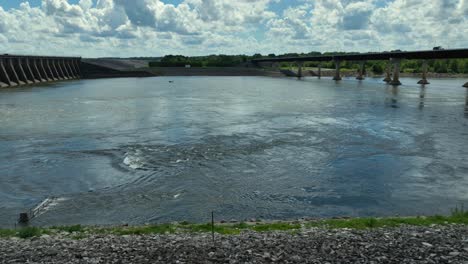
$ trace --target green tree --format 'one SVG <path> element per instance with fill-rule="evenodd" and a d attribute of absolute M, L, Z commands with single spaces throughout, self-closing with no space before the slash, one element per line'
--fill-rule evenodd
<path fill-rule="evenodd" d="M 257 53 L 255 54 L 254 54 L 252 58 L 254 59 L 258 59 L 263 57 L 262 54 Z"/>
<path fill-rule="evenodd" d="M 377 63 L 371 66 L 373 67 L 371 68 L 373 73 L 378 74 L 382 74 L 384 72 L 383 67 L 379 64 Z"/>
<path fill-rule="evenodd" d="M 441 61 L 439 60 L 434 63 L 434 71 L 438 73 L 447 73 L 448 70 L 447 69 L 446 61 Z"/>
<path fill-rule="evenodd" d="M 450 66 L 449 68 L 451 73 L 457 73 L 459 72 L 458 61 L 456 60 L 451 60 L 450 62 Z"/>

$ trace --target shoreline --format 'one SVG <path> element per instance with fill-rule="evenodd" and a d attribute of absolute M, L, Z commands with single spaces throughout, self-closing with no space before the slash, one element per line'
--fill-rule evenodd
<path fill-rule="evenodd" d="M 225 234 L 239 234 L 245 231 L 255 231 L 259 232 L 270 231 L 281 231 L 313 228 L 334 229 L 363 229 L 386 228 L 393 228 L 403 226 L 414 226 L 429 227 L 435 225 L 450 225 L 452 224 L 468 226 L 468 211 L 458 209 L 454 209 L 450 215 L 418 216 L 411 216 L 403 217 L 399 216 L 391 217 L 345 217 L 323 218 L 304 218 L 293 220 L 268 220 L 254 219 L 243 221 L 232 220 L 228 221 L 223 220 L 206 223 L 192 223 L 186 221 L 154 224 L 138 225 L 90 225 L 52 226 L 34 226 L 20 227 L 13 229 L 4 229 L 0 228 L 0 238 L 6 238 L 17 237 L 24 238 L 37 237 L 45 234 L 49 235 L 60 234 L 63 230 L 72 233 L 122 235 L 156 234 L 175 233 L 199 233 L 212 232 L 214 227 L 214 233 Z"/>
<path fill-rule="evenodd" d="M 127 227 L 116 227 L 108 229 L 77 226 L 59 227 L 33 235 L 34 228 L 26 228 L 21 231 L 24 237 L 6 236 L 4 231 L 0 230 L 0 263 L 202 263 L 375 263 L 463 263 L 468 260 L 468 214 L 463 211 L 448 217 L 439 216 L 412 218 L 365 218 L 325 220 L 327 225 L 315 225 L 320 222 L 290 222 L 215 224 L 214 228 L 209 224 L 196 224 L 182 223 L 153 226 Z M 177 231 L 173 229 L 176 225 L 185 230 Z"/>

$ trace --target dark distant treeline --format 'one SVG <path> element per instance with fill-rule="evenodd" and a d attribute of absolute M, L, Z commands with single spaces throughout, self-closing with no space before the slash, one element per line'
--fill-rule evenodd
<path fill-rule="evenodd" d="M 251 57 L 244 55 L 214 55 L 198 57 L 188 57 L 180 55 L 168 55 L 157 61 L 153 61 L 149 63 L 149 67 L 185 67 L 185 65 L 191 65 L 191 67 L 231 67 L 240 66 L 245 63 L 249 61 Z"/>
<path fill-rule="evenodd" d="M 163 57 L 156 61 L 149 62 L 150 67 L 184 67 L 189 64 L 192 67 L 232 67 L 245 66 L 251 59 L 266 58 L 297 57 L 304 56 L 336 55 L 341 54 L 359 54 L 355 52 L 351 53 L 339 52 L 327 52 L 323 53 L 317 52 L 312 52 L 308 53 L 289 53 L 280 55 L 270 54 L 266 55 L 256 54 L 252 56 L 244 55 L 214 55 L 195 57 L 190 57 L 179 55 L 168 55 Z M 463 73 L 468 74 L 468 59 L 444 59 L 442 60 L 428 60 L 429 71 L 439 73 Z M 401 64 L 401 71 L 408 73 L 416 73 L 421 72 L 422 66 L 422 61 L 418 60 L 403 60 Z M 385 70 L 388 61 L 368 61 L 366 64 L 366 71 L 370 71 L 376 74 L 382 74 Z M 359 64 L 352 61 L 344 61 L 341 67 L 345 70 L 358 69 Z M 308 62 L 304 63 L 304 67 L 317 67 L 319 62 Z M 322 67 L 327 68 L 334 68 L 333 62 L 322 62 Z M 283 67 L 295 66 L 288 62 L 284 62 L 279 65 Z"/>

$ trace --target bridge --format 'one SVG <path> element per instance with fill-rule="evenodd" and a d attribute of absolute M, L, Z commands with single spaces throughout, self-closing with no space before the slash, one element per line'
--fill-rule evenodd
<path fill-rule="evenodd" d="M 80 67 L 81 59 L 80 57 L 62 57 L 40 56 L 30 56 L 10 55 L 6 54 L 4 55 L 0 55 L 0 88 L 17 86 L 22 85 L 42 83 L 63 80 L 78 79 L 81 75 Z"/>
<path fill-rule="evenodd" d="M 400 71 L 400 64 L 403 59 L 412 60 L 423 60 L 422 71 L 422 79 L 417 83 L 425 85 L 429 83 L 427 79 L 428 60 L 441 59 L 455 59 L 468 58 L 468 49 L 447 49 L 445 50 L 434 50 L 412 51 L 381 52 L 377 53 L 342 54 L 336 55 L 311 56 L 295 57 L 283 57 L 256 59 L 252 60 L 253 63 L 260 66 L 268 64 L 275 68 L 279 68 L 279 62 L 294 62 L 298 67 L 298 71 L 297 75 L 299 78 L 303 76 L 302 71 L 303 63 L 311 61 L 319 62 L 318 73 L 318 77 L 321 78 L 321 66 L 320 62 L 326 62 L 333 61 L 335 65 L 335 73 L 333 79 L 334 80 L 338 81 L 342 79 L 340 73 L 340 66 L 343 61 L 354 61 L 359 62 L 359 68 L 356 79 L 360 80 L 364 80 L 364 66 L 366 61 L 379 60 L 387 60 L 386 75 L 384 81 L 392 85 L 402 85 L 399 79 Z M 468 88 L 468 82 L 463 85 Z"/>

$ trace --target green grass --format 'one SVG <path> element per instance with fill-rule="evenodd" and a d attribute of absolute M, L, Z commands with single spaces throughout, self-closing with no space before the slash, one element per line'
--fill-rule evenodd
<path fill-rule="evenodd" d="M 330 229 L 340 229 L 344 228 L 357 229 L 367 229 L 387 227 L 397 227 L 402 225 L 421 226 L 457 224 L 461 224 L 468 225 L 468 211 L 466 211 L 462 208 L 455 208 L 450 215 L 446 216 L 410 217 L 368 218 L 336 219 L 331 219 L 311 221 L 299 223 L 293 222 L 247 223 L 242 222 L 234 224 L 215 224 L 214 229 L 214 233 L 225 235 L 234 235 L 248 230 L 258 232 L 283 231 L 295 234 L 304 228 L 311 228 L 316 227 Z M 194 224 L 187 222 L 179 222 L 181 223 L 126 227 L 86 227 L 79 225 L 44 228 L 30 227 L 14 230 L 0 229 L 0 238 L 7 238 L 11 237 L 28 238 L 40 236 L 44 234 L 52 235 L 65 232 L 70 234 L 70 238 L 75 239 L 82 239 L 87 237 L 92 234 L 133 235 L 161 234 L 184 233 L 208 233 L 212 232 L 212 227 L 211 223 L 201 224 Z"/>
<path fill-rule="evenodd" d="M 279 231 L 283 231 L 300 229 L 302 225 L 298 224 L 294 224 L 286 222 L 280 222 L 276 223 L 259 224 L 251 226 L 251 229 L 258 232 L 266 232 L 278 230 Z"/>
<path fill-rule="evenodd" d="M 0 230 L 0 238 L 9 237 L 11 237 L 15 235 L 16 233 L 16 231 L 15 230 L 1 229 Z"/>
<path fill-rule="evenodd" d="M 456 224 L 463 224 L 468 225 L 468 212 L 463 210 L 455 209 L 450 216 L 442 216 L 440 215 L 424 217 L 400 217 L 378 218 L 359 218 L 334 220 L 334 219 L 307 223 L 305 227 L 321 227 L 335 229 L 340 228 L 363 229 L 373 228 L 390 227 L 397 227 L 402 225 L 421 226 Z"/>
<path fill-rule="evenodd" d="M 30 238 L 39 236 L 43 234 L 43 229 L 42 229 L 35 227 L 28 227 L 24 228 L 21 228 L 17 233 L 17 237 L 25 239 L 26 238 Z"/>

